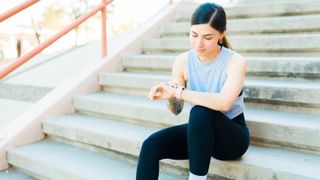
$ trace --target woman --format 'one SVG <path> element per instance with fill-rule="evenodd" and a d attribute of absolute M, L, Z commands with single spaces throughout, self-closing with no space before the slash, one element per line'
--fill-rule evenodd
<path fill-rule="evenodd" d="M 168 107 L 176 116 L 182 109 L 184 101 L 190 102 L 192 106 L 189 117 L 189 123 L 180 125 L 161 130 L 148 137 L 143 143 L 139 158 L 136 180 L 153 180 L 158 179 L 159 169 L 159 160 L 168 158 L 180 160 L 185 159 L 189 159 L 189 180 L 206 180 L 211 158 L 212 157 L 221 160 L 231 160 L 239 158 L 245 153 L 248 148 L 250 139 L 248 128 L 246 126 L 244 115 L 244 106 L 242 90 L 245 78 L 247 62 L 241 55 L 232 50 L 225 36 L 226 30 L 226 17 L 224 9 L 219 5 L 212 3 L 205 3 L 198 7 L 195 11 L 192 16 L 190 32 L 190 40 L 192 49 L 178 56 L 175 61 L 172 72 L 172 81 L 159 84 L 152 88 L 149 94 L 150 100 L 159 100 L 164 99 L 168 100 Z"/>

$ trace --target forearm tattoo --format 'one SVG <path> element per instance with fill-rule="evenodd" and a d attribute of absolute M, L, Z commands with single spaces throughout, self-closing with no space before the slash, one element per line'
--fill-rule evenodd
<path fill-rule="evenodd" d="M 168 98 L 167 106 L 168 108 L 173 114 L 178 115 L 182 110 L 184 105 L 184 101 L 182 100 L 178 100 L 178 99 L 174 97 L 169 99 Z"/>

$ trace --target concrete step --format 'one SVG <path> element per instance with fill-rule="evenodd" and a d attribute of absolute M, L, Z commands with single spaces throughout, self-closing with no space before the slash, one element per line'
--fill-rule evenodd
<path fill-rule="evenodd" d="M 100 93 L 102 92 L 79 97 L 75 99 L 74 106 L 77 111 L 83 114 L 112 118 L 135 123 L 157 127 L 166 127 L 188 122 L 187 121 L 190 108 L 189 104 L 186 103 L 183 112 L 178 116 L 172 115 L 166 107 L 166 101 L 159 101 L 153 102 L 144 97 L 139 96 L 111 93 Z M 257 140 L 256 143 L 264 143 L 303 150 L 308 149 L 316 152 L 320 152 L 320 143 L 319 139 L 320 133 L 320 121 L 319 116 L 310 115 L 298 113 L 290 113 L 268 110 L 258 109 L 255 107 L 247 107 L 245 114 L 250 130 L 252 129 L 251 136 Z M 288 138 L 288 134 L 290 134 L 290 138 Z"/>
<path fill-rule="evenodd" d="M 108 156 L 104 154 L 82 149 L 62 143 L 51 141 L 43 141 L 9 150 L 8 155 L 8 160 L 10 164 L 20 168 L 40 175 L 48 179 L 72 180 L 87 179 L 103 180 L 108 179 L 126 180 L 134 178 L 135 176 L 136 165 L 117 159 Z M 161 179 L 177 180 L 182 178 L 174 175 L 161 174 Z"/>
<path fill-rule="evenodd" d="M 285 105 L 290 106 L 300 106 L 315 107 L 320 108 L 320 85 L 319 81 L 310 81 L 286 80 L 264 79 L 251 79 L 247 78 L 245 82 L 244 92 L 246 101 L 261 102 L 265 102 Z"/>
<path fill-rule="evenodd" d="M 75 98 L 73 104 L 76 111 L 87 114 L 112 117 L 117 118 L 121 117 L 121 119 L 128 121 L 142 124 L 146 123 L 152 125 L 156 127 L 167 127 L 167 125 L 176 124 L 180 124 L 186 122 L 186 114 L 181 116 L 176 116 L 170 113 L 167 109 L 165 105 L 166 102 L 162 101 L 159 103 L 155 103 L 152 101 L 148 100 L 147 96 L 138 96 L 130 95 L 115 93 L 110 93 L 100 92 L 98 93 L 90 94 L 78 97 Z"/>
<path fill-rule="evenodd" d="M 174 61 L 176 59 L 177 55 L 144 55 L 138 54 L 140 55 L 131 55 L 123 56 L 122 61 L 122 67 L 123 65 L 125 71 L 134 71 L 143 72 L 141 71 L 148 72 L 152 71 L 157 72 L 171 72 Z"/>
<path fill-rule="evenodd" d="M 278 33 L 287 33 L 298 32 L 303 33 L 320 32 L 320 15 L 304 15 L 302 16 L 291 16 L 277 17 L 259 18 L 237 19 L 232 19 L 227 22 L 227 35 L 240 34 L 255 34 Z M 161 26 L 161 31 L 162 37 L 184 37 L 189 36 L 190 24 L 189 22 L 184 22 L 178 23 L 165 24 Z"/>
<path fill-rule="evenodd" d="M 260 52 L 276 53 L 291 52 L 298 53 L 296 52 L 304 53 L 316 51 L 319 52 L 320 50 L 320 34 L 295 34 L 273 35 L 250 35 L 232 36 L 228 36 L 228 40 L 229 40 L 232 48 L 239 52 Z M 170 52 L 182 52 L 186 51 L 190 49 L 190 43 L 188 38 L 166 38 L 162 39 L 145 39 L 143 43 L 143 52 L 147 54 L 149 53 Z"/>
<path fill-rule="evenodd" d="M 320 78 L 320 58 L 316 57 L 315 58 L 309 57 L 247 57 L 248 62 L 247 71 L 247 76 L 257 76 L 276 77 L 299 78 L 312 79 L 316 80 Z"/>
<path fill-rule="evenodd" d="M 0 179 L 3 180 L 36 180 L 36 178 L 29 176 L 29 175 L 22 172 L 20 172 L 16 170 L 11 169 L 7 169 L 7 170 L 0 172 Z"/>
<path fill-rule="evenodd" d="M 104 73 L 100 74 L 99 82 L 103 89 L 103 91 L 110 92 L 126 93 L 147 96 L 151 87 L 160 83 L 163 82 L 171 80 L 171 75 L 168 73 L 140 73 L 122 72 L 118 72 L 116 73 Z"/>
<path fill-rule="evenodd" d="M 74 141 L 92 145 L 106 149 L 116 150 L 117 151 L 125 154 L 129 154 L 137 156 L 139 154 L 141 146 L 141 142 L 150 134 L 159 129 L 157 128 L 135 124 L 133 124 L 119 120 L 114 120 L 110 118 L 101 118 L 97 117 L 78 114 L 71 114 L 62 116 L 48 120 L 43 123 L 43 131 L 49 136 L 57 136 Z"/>
<path fill-rule="evenodd" d="M 280 16 L 297 15 L 320 14 L 320 2 L 317 0 L 310 0 L 306 1 L 302 0 L 297 0 L 299 1 L 295 1 L 277 2 L 276 7 L 274 3 L 254 4 L 245 4 L 232 7 L 225 7 L 226 14 L 228 19 L 250 18 L 259 17 L 267 17 Z M 176 22 L 190 22 L 193 11 L 186 11 L 177 13 L 176 18 Z"/>
<path fill-rule="evenodd" d="M 319 81 L 296 80 L 292 80 L 264 79 L 253 79 L 247 78 L 245 82 L 244 93 L 247 101 L 262 102 L 266 102 L 280 104 L 284 104 L 288 106 L 293 105 L 300 105 L 314 107 L 320 107 L 320 85 Z M 132 73 L 126 72 L 124 73 L 105 73 L 101 74 L 100 79 L 100 83 L 104 88 L 105 91 L 110 92 L 117 92 L 135 94 L 143 95 L 147 96 L 149 91 L 151 87 L 162 82 L 169 81 L 172 77 L 169 75 L 160 74 L 140 73 Z"/>
<path fill-rule="evenodd" d="M 238 179 L 268 179 L 272 177 L 292 179 L 307 178 L 312 178 L 319 177 L 319 171 L 315 171 L 320 164 L 320 157 L 315 155 L 273 148 L 260 147 L 251 145 L 248 151 L 240 161 L 221 161 L 212 159 L 209 174 L 214 175 L 223 176 L 227 178 Z M 46 122 L 45 130 L 51 135 L 58 136 L 75 141 L 92 144 L 92 145 L 115 150 L 113 151 L 127 152 L 135 156 L 138 156 L 143 140 L 153 131 L 160 130 L 156 128 L 150 130 L 150 127 L 139 125 L 141 126 L 134 125 L 130 123 L 126 123 L 115 120 L 97 118 L 86 116 L 73 115 L 69 116 L 65 116 Z M 171 163 L 178 167 L 186 169 L 189 166 L 187 161 L 172 161 L 165 160 L 164 163 Z"/>
<path fill-rule="evenodd" d="M 245 57 L 248 62 L 247 72 L 247 76 L 256 76 L 279 77 L 288 77 L 312 79 L 320 79 L 320 58 L 302 57 Z M 123 57 L 122 63 L 126 71 L 139 72 L 171 72 L 174 61 L 176 57 L 175 55 L 130 55 Z"/>

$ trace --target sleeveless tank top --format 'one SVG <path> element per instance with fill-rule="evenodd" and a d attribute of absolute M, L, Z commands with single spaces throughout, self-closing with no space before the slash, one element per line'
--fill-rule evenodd
<path fill-rule="evenodd" d="M 188 55 L 188 77 L 187 88 L 192 91 L 209 92 L 213 92 L 218 93 L 221 91 L 226 79 L 227 68 L 231 58 L 235 52 L 230 49 L 226 48 L 222 46 L 220 51 L 216 57 L 212 60 L 208 62 L 201 62 L 196 53 L 193 49 L 189 50 Z M 244 102 L 243 93 L 241 93 L 235 101 L 230 110 L 226 112 L 222 112 L 230 119 L 232 119 L 237 116 L 244 112 Z M 195 105 L 191 104 L 192 108 Z"/>

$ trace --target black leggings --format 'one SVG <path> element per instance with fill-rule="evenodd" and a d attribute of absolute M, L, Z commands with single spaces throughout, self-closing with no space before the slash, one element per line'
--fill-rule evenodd
<path fill-rule="evenodd" d="M 221 160 L 231 160 L 239 158 L 245 153 L 249 145 L 250 138 L 248 129 L 245 123 L 244 115 L 242 114 L 230 120 L 223 113 L 201 106 L 195 106 L 190 110 L 189 123 L 166 128 L 154 133 L 147 138 L 143 143 L 139 157 L 137 169 L 136 180 L 157 180 L 159 173 L 159 160 L 164 159 L 173 159 L 180 160 L 189 159 L 189 164 L 190 172 L 196 175 L 202 176 L 207 174 L 210 163 L 211 157 Z"/>

